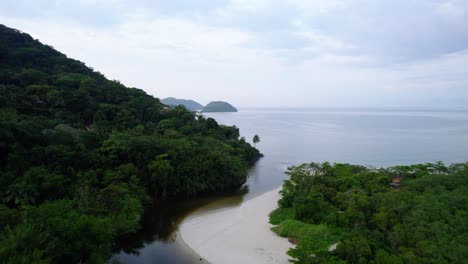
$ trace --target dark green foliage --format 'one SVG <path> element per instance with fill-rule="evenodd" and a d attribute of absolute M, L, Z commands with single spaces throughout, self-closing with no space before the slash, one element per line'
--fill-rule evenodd
<path fill-rule="evenodd" d="M 283 221 L 294 218 L 294 208 L 288 207 L 280 207 L 270 213 L 269 218 L 270 219 L 269 222 L 274 225 L 278 225 L 282 223 Z"/>
<path fill-rule="evenodd" d="M 284 183 L 282 193 L 283 197 L 279 202 L 280 208 L 271 213 L 271 222 L 278 225 L 272 229 L 280 235 L 296 239 L 300 242 L 287 253 L 294 258 L 295 263 L 376 263 L 465 263 L 468 259 L 468 244 L 466 238 L 468 234 L 467 218 L 468 180 L 468 163 L 456 164 L 447 167 L 442 163 L 392 167 L 387 169 L 370 169 L 365 167 L 346 164 L 311 163 L 290 168 L 288 172 L 291 178 Z M 391 180 L 397 177 L 401 179 L 401 186 L 397 189 L 390 186 Z M 330 246 L 336 244 L 336 250 L 330 250 Z"/>
<path fill-rule="evenodd" d="M 254 135 L 253 140 L 254 145 L 255 145 L 260 142 L 260 137 L 258 135 Z"/>
<path fill-rule="evenodd" d="M 239 138 L 238 128 L 218 125 L 215 120 L 194 114 L 181 107 L 168 109 L 155 98 L 136 88 L 128 88 L 116 81 L 107 80 L 103 75 L 33 39 L 28 35 L 0 25 L 0 229 L 0 263 L 102 263 L 108 258 L 115 236 L 138 230 L 144 203 L 161 196 L 192 196 L 202 193 L 217 192 L 238 187 L 245 182 L 248 166 L 256 161 L 260 154 L 255 148 Z"/>

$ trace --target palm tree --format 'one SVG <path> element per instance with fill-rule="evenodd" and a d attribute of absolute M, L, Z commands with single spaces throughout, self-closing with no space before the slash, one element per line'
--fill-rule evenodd
<path fill-rule="evenodd" d="M 256 134 L 253 138 L 254 147 L 256 147 L 256 144 L 260 142 L 260 137 L 257 135 Z"/>

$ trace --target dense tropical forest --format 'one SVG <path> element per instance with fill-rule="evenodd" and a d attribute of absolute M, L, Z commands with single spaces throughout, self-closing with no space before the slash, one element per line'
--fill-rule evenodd
<path fill-rule="evenodd" d="M 387 264 L 410 263 L 466 263 L 468 259 L 468 163 L 446 166 L 442 163 L 401 166 L 384 169 L 371 169 L 366 167 L 346 164 L 312 163 L 289 168 L 290 180 L 285 181 L 282 192 L 282 198 L 279 202 L 280 207 L 270 215 L 270 223 L 277 225 L 272 229 L 281 236 L 288 237 L 298 245 L 289 250 L 288 254 L 292 257 L 294 263 L 371 263 Z"/>
<path fill-rule="evenodd" d="M 144 205 L 159 197 L 180 196 L 194 196 L 201 193 L 218 192 L 236 188 L 245 183 L 248 167 L 260 157 L 259 152 L 239 136 L 238 128 L 219 125 L 214 119 L 194 114 L 181 107 L 171 109 L 140 89 L 126 87 L 117 81 L 109 80 L 83 63 L 69 58 L 49 46 L 42 44 L 25 33 L 0 25 L 0 263 L 104 263 L 109 256 L 113 243 L 118 236 L 138 230 Z"/>

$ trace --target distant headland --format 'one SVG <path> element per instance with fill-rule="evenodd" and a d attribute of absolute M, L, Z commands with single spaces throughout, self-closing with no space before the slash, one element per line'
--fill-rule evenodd
<path fill-rule="evenodd" d="M 173 97 L 169 97 L 161 100 L 161 102 L 171 107 L 173 107 L 181 105 L 186 106 L 184 107 L 188 109 L 186 110 L 195 111 L 200 111 L 203 107 L 204 106 L 194 100 L 178 99 Z"/>
<path fill-rule="evenodd" d="M 161 102 L 173 108 L 174 107 L 181 105 L 188 109 L 190 111 L 194 112 L 198 111 L 205 112 L 236 112 L 238 111 L 235 107 L 228 103 L 223 101 L 215 101 L 211 102 L 205 106 L 193 100 L 187 99 L 178 99 L 173 97 L 169 97 L 161 100 Z"/>

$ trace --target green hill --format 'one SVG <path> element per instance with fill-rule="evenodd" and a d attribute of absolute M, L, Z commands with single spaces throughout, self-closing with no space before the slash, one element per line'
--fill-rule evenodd
<path fill-rule="evenodd" d="M 238 128 L 219 125 L 214 119 L 197 116 L 183 108 L 165 109 L 159 100 L 136 88 L 128 88 L 117 81 L 111 81 L 79 61 L 68 58 L 63 54 L 19 31 L 0 25 L 0 229 L 0 259 L 2 263 L 101 263 L 105 261 L 117 236 L 138 230 L 144 204 L 155 197 L 170 196 L 193 196 L 201 193 L 216 192 L 236 188 L 245 182 L 248 166 L 258 160 L 259 152 L 243 140 L 239 140 Z"/>
<path fill-rule="evenodd" d="M 172 106 L 177 106 L 182 105 L 191 111 L 198 111 L 202 109 L 203 107 L 203 105 L 202 105 L 197 102 L 193 100 L 177 99 L 172 97 L 168 97 L 161 100 L 161 102 L 167 105 Z"/>
<path fill-rule="evenodd" d="M 227 102 L 217 101 L 213 101 L 215 102 L 211 102 L 205 106 L 202 110 L 202 112 L 237 112 L 238 110 Z"/>

